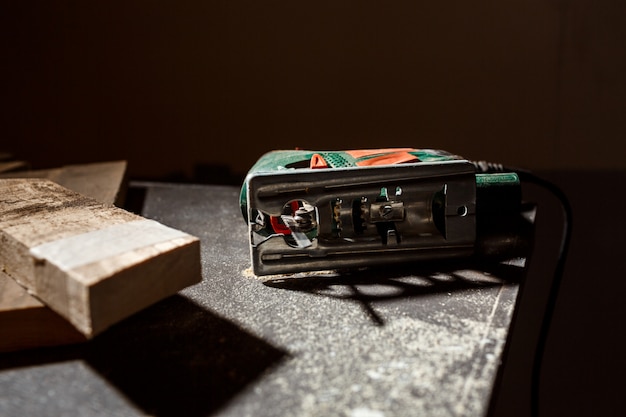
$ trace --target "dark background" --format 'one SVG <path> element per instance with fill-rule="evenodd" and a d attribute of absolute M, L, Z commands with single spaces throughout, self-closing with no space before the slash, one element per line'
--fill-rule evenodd
<path fill-rule="evenodd" d="M 531 168 L 626 169 L 624 101 L 626 94 L 626 7 L 621 1 L 541 0 L 425 2 L 421 1 L 371 2 L 211 1 L 126 1 L 86 2 L 53 0 L 40 2 L 4 1 L 0 7 L 2 98 L 0 146 L 40 167 L 85 161 L 127 159 L 133 177 L 156 178 L 172 175 L 192 179 L 198 166 L 224 166 L 241 176 L 264 151 L 281 148 L 331 149 L 398 146 L 441 148 L 474 159 L 487 159 Z"/>
<path fill-rule="evenodd" d="M 574 240 L 547 353 L 542 397 L 547 415 L 615 415 L 624 409 L 626 402 L 619 389 L 625 369 L 622 308 L 625 286 L 623 194 L 626 165 L 626 3 L 620 1 L 560 0 L 340 2 L 252 1 L 123 1 L 89 2 L 57 1 L 3 1 L 0 6 L 0 150 L 31 163 L 33 168 L 122 159 L 127 160 L 130 179 L 238 184 L 252 164 L 269 149 L 338 149 L 407 146 L 448 150 L 471 159 L 484 159 L 528 168 L 544 173 L 566 190 L 575 210 Z M 525 397 L 515 398 L 515 383 L 508 384 L 510 408 L 524 415 Z M 558 217 L 544 223 L 547 235 L 559 238 Z"/>

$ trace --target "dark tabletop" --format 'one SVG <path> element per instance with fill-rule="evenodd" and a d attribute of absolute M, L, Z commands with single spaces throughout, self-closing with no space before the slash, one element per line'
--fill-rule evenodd
<path fill-rule="evenodd" d="M 251 274 L 247 230 L 239 209 L 237 187 L 133 182 L 132 189 L 145 193 L 141 214 L 201 238 L 203 281 L 125 320 L 87 343 L 0 355 L 0 414 L 4 416 L 59 416 L 63 415 L 108 416 L 168 415 L 185 416 L 327 416 L 366 417 L 417 415 L 442 416 L 477 416 L 486 414 L 512 317 L 523 268 L 514 263 L 492 265 L 452 262 L 391 269 L 383 268 L 342 274 L 326 272 L 260 278 Z"/>

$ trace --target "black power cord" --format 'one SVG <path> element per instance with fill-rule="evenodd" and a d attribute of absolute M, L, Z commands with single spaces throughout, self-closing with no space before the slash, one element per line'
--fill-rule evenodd
<path fill-rule="evenodd" d="M 539 416 L 539 386 L 545 348 L 561 284 L 572 233 L 573 214 L 571 206 L 567 197 L 561 189 L 553 183 L 534 174 L 529 170 L 513 167 L 508 167 L 501 164 L 482 161 L 473 162 L 477 173 L 512 172 L 517 174 L 521 182 L 531 183 L 542 187 L 554 195 L 560 202 L 563 212 L 563 229 L 558 256 L 553 278 L 549 290 L 542 322 L 540 328 L 534 355 L 531 373 L 531 416 Z"/>

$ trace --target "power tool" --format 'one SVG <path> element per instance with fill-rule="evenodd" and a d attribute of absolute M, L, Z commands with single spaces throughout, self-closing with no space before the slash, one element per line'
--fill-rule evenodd
<path fill-rule="evenodd" d="M 293 150 L 274 150 L 263 155 L 250 169 L 241 188 L 240 207 L 248 228 L 252 268 L 256 275 L 290 274 L 307 271 L 334 270 L 391 265 L 432 260 L 471 257 L 504 257 L 518 251 L 528 243 L 528 221 L 522 205 L 520 180 L 515 172 L 480 173 L 476 164 L 450 152 L 434 149 L 390 148 L 333 151 Z"/>

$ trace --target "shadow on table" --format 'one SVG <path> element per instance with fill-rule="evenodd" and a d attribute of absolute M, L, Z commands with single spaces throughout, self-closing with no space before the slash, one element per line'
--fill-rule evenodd
<path fill-rule="evenodd" d="M 84 344 L 47 349 L 20 352 L 0 357 L 0 370 L 5 369 L 71 360 L 83 360 L 87 363 L 146 414 L 158 416 L 203 416 L 216 411 L 262 373 L 279 362 L 287 354 L 250 334 L 230 322 L 204 309 L 180 295 L 175 295 L 135 315 Z"/>
<path fill-rule="evenodd" d="M 372 268 L 350 271 L 330 273 L 326 272 L 298 274 L 292 277 L 271 278 L 263 283 L 268 286 L 285 290 L 306 292 L 312 294 L 340 299 L 359 303 L 376 325 L 384 325 L 384 320 L 374 309 L 373 304 L 377 302 L 473 289 L 498 286 L 508 283 L 519 284 L 523 279 L 525 272 L 523 259 L 517 259 L 518 263 L 510 262 L 459 261 L 431 262 L 410 266 Z"/>

